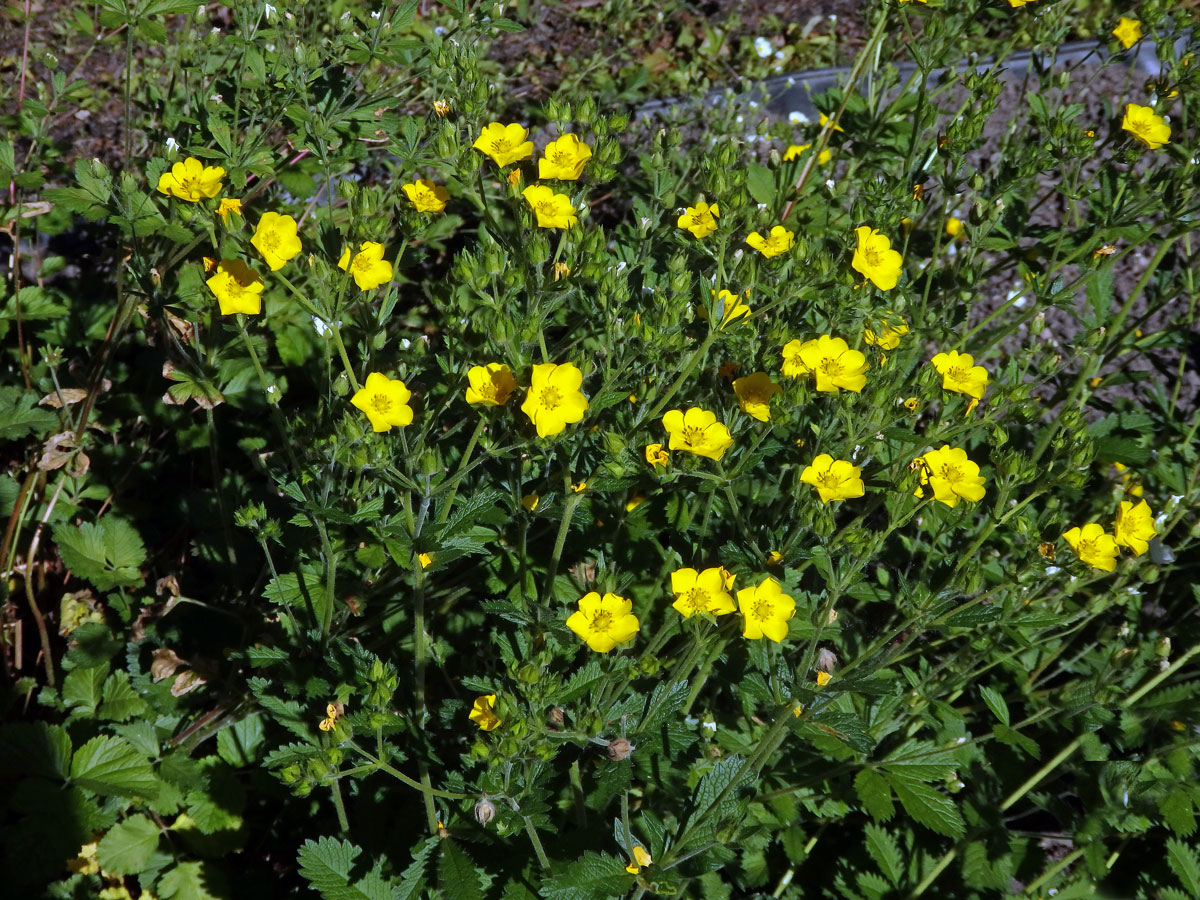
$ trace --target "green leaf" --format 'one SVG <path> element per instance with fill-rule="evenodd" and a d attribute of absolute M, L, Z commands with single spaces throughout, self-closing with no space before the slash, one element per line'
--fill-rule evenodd
<path fill-rule="evenodd" d="M 1113 265 L 1104 265 L 1093 272 L 1086 285 L 1086 296 L 1092 312 L 1098 325 L 1106 324 L 1112 307 L 1113 287 Z"/>
<path fill-rule="evenodd" d="M 888 772 L 888 780 L 905 810 L 914 820 L 936 832 L 956 840 L 962 837 L 965 831 L 965 824 L 955 804 L 948 798 L 929 785 L 903 776 L 895 772 Z"/>
<path fill-rule="evenodd" d="M 746 175 L 746 185 L 748 191 L 756 202 L 762 204 L 769 204 L 773 201 L 775 194 L 775 182 L 774 173 L 769 169 L 759 164 L 751 162 L 747 164 Z"/>
<path fill-rule="evenodd" d="M 68 773 L 72 746 L 70 736 L 63 727 L 42 722 L 0 725 L 0 775 L 40 775 L 53 779 L 65 779 Z"/>
<path fill-rule="evenodd" d="M 894 815 L 891 785 L 879 772 L 872 769 L 862 769 L 855 777 L 855 789 L 863 808 L 876 820 L 888 821 Z"/>
<path fill-rule="evenodd" d="M 203 862 L 183 862 L 167 872 L 158 883 L 157 892 L 161 900 L 218 900 L 208 889 L 208 877 Z"/>
<path fill-rule="evenodd" d="M 98 718 L 114 721 L 125 721 L 144 712 L 148 706 L 145 700 L 136 693 L 131 685 L 128 673 L 124 670 L 117 670 L 104 682 Z"/>
<path fill-rule="evenodd" d="M 686 702 L 690 689 L 690 682 L 686 681 L 668 682 L 657 684 L 647 703 L 645 716 L 637 729 L 638 732 L 651 731 L 659 727 L 661 723 L 674 716 Z"/>
<path fill-rule="evenodd" d="M 1165 824 L 1175 833 L 1185 836 L 1191 835 L 1196 829 L 1196 819 L 1193 800 L 1191 795 L 1185 787 L 1175 787 L 1159 801 L 1159 810 Z"/>
<path fill-rule="evenodd" d="M 392 900 L 415 900 L 420 896 L 425 884 L 425 871 L 429 857 L 433 849 L 440 843 L 441 839 L 435 835 L 425 839 L 413 853 L 412 861 L 409 865 L 401 874 L 401 883 L 394 889 Z"/>
<path fill-rule="evenodd" d="M 85 523 L 81 526 L 61 525 L 54 529 L 54 537 L 64 562 L 76 575 L 89 581 L 99 590 L 140 585 L 144 579 L 138 567 L 146 560 L 146 552 L 140 537 L 132 526 L 120 519 L 109 516 L 96 523 Z"/>
<path fill-rule="evenodd" d="M 103 870 L 120 875 L 136 874 L 144 867 L 157 848 L 160 834 L 158 826 L 146 816 L 138 814 L 129 817 L 109 830 L 99 843 L 97 853 L 97 860 Z"/>
<path fill-rule="evenodd" d="M 223 760 L 236 768 L 252 765 L 257 758 L 265 737 L 261 715 L 251 714 L 219 732 L 217 742 L 218 754 Z"/>
<path fill-rule="evenodd" d="M 77 709 L 89 716 L 94 715 L 102 696 L 103 685 L 108 674 L 108 665 L 95 667 L 74 669 L 68 673 L 64 680 L 62 690 L 62 701 L 68 708 Z"/>
<path fill-rule="evenodd" d="M 1032 739 L 1016 730 L 1004 724 L 998 724 L 993 727 L 992 735 L 1000 742 L 1019 749 L 1036 759 L 1040 757 L 1041 753 L 1039 745 Z"/>
<path fill-rule="evenodd" d="M 984 686 L 980 686 L 979 691 L 985 703 L 990 710 L 1004 726 L 1009 726 L 1010 722 L 1010 714 L 1004 697 L 997 691 L 989 687 Z"/>
<path fill-rule="evenodd" d="M 53 412 L 35 407 L 39 397 L 35 392 L 25 392 L 14 386 L 0 387 L 0 441 L 20 439 L 31 433 L 41 437 L 58 426 L 58 418 Z"/>
<path fill-rule="evenodd" d="M 892 885 L 898 886 L 903 875 L 903 860 L 896 838 L 885 829 L 869 822 L 864 827 L 867 850 Z"/>
<path fill-rule="evenodd" d="M 625 862 L 617 857 L 588 851 L 579 859 L 564 866 L 556 865 L 543 880 L 539 892 L 542 900 L 604 900 L 624 894 L 630 885 L 631 878 L 625 870 Z"/>
<path fill-rule="evenodd" d="M 753 777 L 741 756 L 734 755 L 718 760 L 702 778 L 695 791 L 692 802 L 693 810 L 684 830 L 690 829 L 702 820 L 708 820 L 715 827 L 720 824 L 722 813 L 730 806 L 729 801 L 736 796 L 736 791 Z"/>
<path fill-rule="evenodd" d="M 378 875 L 371 874 L 354 884 L 350 883 L 350 873 L 355 859 L 361 852 L 360 848 L 348 842 L 322 836 L 317 841 L 307 840 L 298 855 L 301 875 L 327 900 L 391 900 L 390 891 Z"/>
<path fill-rule="evenodd" d="M 1170 838 L 1167 842 L 1167 860 L 1171 869 L 1194 898 L 1200 898 L 1200 860 L 1196 848 L 1176 838 Z"/>
<path fill-rule="evenodd" d="M 451 840 L 444 840 L 441 845 L 438 863 L 438 886 L 445 896 L 452 897 L 456 900 L 483 900 L 484 894 L 481 874 L 470 857 Z"/>
<path fill-rule="evenodd" d="M 99 736 L 87 742 L 76 752 L 72 761 L 70 778 L 77 785 L 98 794 L 153 798 L 157 795 L 158 783 L 150 763 L 133 746 L 123 739 L 112 736 Z"/>

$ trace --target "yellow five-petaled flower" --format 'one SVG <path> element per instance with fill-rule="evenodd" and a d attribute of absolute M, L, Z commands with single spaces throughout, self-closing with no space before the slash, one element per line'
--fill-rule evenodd
<path fill-rule="evenodd" d="M 469 714 L 469 719 L 477 724 L 482 731 L 492 731 L 501 724 L 501 720 L 494 711 L 493 707 L 497 698 L 496 694 L 490 694 L 477 697 Z"/>
<path fill-rule="evenodd" d="M 660 467 L 665 468 L 669 465 L 669 453 L 663 447 L 662 443 L 650 443 L 645 446 L 644 454 L 647 462 L 654 468 Z"/>
<path fill-rule="evenodd" d="M 1109 572 L 1114 571 L 1119 550 L 1117 543 L 1113 536 L 1105 532 L 1102 525 L 1090 522 L 1082 527 L 1073 527 L 1063 534 L 1063 538 L 1071 547 L 1082 562 L 1095 568 Z"/>
<path fill-rule="evenodd" d="M 358 287 L 363 291 L 370 290 L 390 281 L 393 275 L 393 268 L 390 262 L 384 258 L 385 247 L 380 243 L 368 241 L 362 243 L 358 252 L 352 256 L 349 248 L 345 249 L 338 263 L 339 268 L 350 271 Z"/>
<path fill-rule="evenodd" d="M 788 377 L 797 377 L 811 374 L 815 376 L 815 389 L 822 392 L 837 392 L 840 388 L 859 393 L 865 385 L 868 366 L 865 355 L 861 352 L 850 348 L 844 339 L 822 334 L 816 339 L 803 342 L 796 340 L 790 341 L 783 349 L 782 373 Z"/>
<path fill-rule="evenodd" d="M 734 380 L 732 385 L 738 400 L 739 406 L 744 413 L 760 421 L 769 421 L 770 417 L 769 403 L 771 398 L 782 391 L 780 386 L 772 381 L 766 372 L 757 372 L 742 378 Z"/>
<path fill-rule="evenodd" d="M 533 145 L 527 138 L 528 132 L 521 124 L 513 123 L 508 126 L 493 121 L 483 128 L 480 136 L 472 146 L 491 158 L 501 167 L 532 157 Z"/>
<path fill-rule="evenodd" d="M 535 214 L 538 228 L 550 228 L 567 229 L 578 224 L 575 208 L 567 195 L 554 192 L 552 188 L 544 185 L 531 185 L 522 190 L 522 195 Z"/>
<path fill-rule="evenodd" d="M 774 578 L 768 577 L 759 585 L 739 590 L 737 597 L 740 610 L 744 620 L 743 636 L 749 639 L 759 639 L 765 636 L 777 643 L 782 641 L 788 634 L 788 621 L 795 615 L 795 602 L 791 596 L 783 593 L 779 584 Z"/>
<path fill-rule="evenodd" d="M 592 155 L 591 149 L 572 133 L 567 133 L 547 145 L 538 164 L 538 177 L 544 179 L 569 180 L 579 180 L 585 164 Z"/>
<path fill-rule="evenodd" d="M 671 589 L 677 598 L 671 606 L 685 618 L 689 618 L 698 612 L 704 611 L 714 615 L 722 615 L 734 612 L 737 607 L 728 591 L 732 584 L 726 582 L 725 571 L 722 567 L 712 567 L 701 571 L 688 567 L 676 570 L 671 577 Z"/>
<path fill-rule="evenodd" d="M 261 312 L 261 296 L 264 286 L 262 279 L 242 261 L 236 260 L 221 260 L 212 276 L 205 282 L 217 299 L 221 316 L 237 313 L 256 315 Z"/>
<path fill-rule="evenodd" d="M 412 394 L 401 380 L 393 380 L 378 372 L 373 372 L 368 375 L 364 386 L 355 393 L 351 399 L 351 404 L 366 413 L 375 433 L 387 431 L 393 427 L 410 425 L 413 419 L 413 411 L 408 404 Z"/>
<path fill-rule="evenodd" d="M 1152 151 L 1170 142 L 1171 128 L 1164 118 L 1155 114 L 1152 107 L 1129 103 L 1126 108 L 1121 127 Z"/>
<path fill-rule="evenodd" d="M 412 183 L 403 185 L 402 189 L 418 212 L 427 213 L 443 212 L 450 197 L 449 193 L 446 188 L 427 179 L 419 179 Z"/>
<path fill-rule="evenodd" d="M 226 173 L 224 168 L 217 166 L 206 166 L 197 158 L 189 158 L 183 161 L 175 163 L 169 171 L 162 174 L 157 185 L 158 192 L 189 202 L 197 202 L 203 199 L 215 197 L 222 187 L 222 179 Z"/>
<path fill-rule="evenodd" d="M 557 434 L 564 430 L 565 426 L 582 420 L 588 407 L 588 401 L 579 389 L 582 383 L 582 372 L 573 363 L 547 364 L 534 365 L 529 389 L 521 409 L 535 426 L 539 437 L 545 437 Z"/>
<path fill-rule="evenodd" d="M 988 383 L 989 375 L 984 367 L 975 365 L 972 355 L 951 351 L 936 354 L 930 362 L 943 378 L 943 389 L 964 394 L 978 400 L 982 399 Z"/>
<path fill-rule="evenodd" d="M 956 507 L 962 498 L 975 503 L 985 496 L 984 479 L 977 464 L 970 460 L 963 449 L 944 445 L 939 449 L 929 451 L 914 460 L 912 465 L 919 470 L 920 484 L 914 492 L 915 496 L 924 497 L 922 486 L 927 486 L 933 490 L 934 499 L 950 507 Z"/>
<path fill-rule="evenodd" d="M 662 422 L 670 437 L 668 446 L 672 450 L 681 450 L 719 461 L 734 441 L 726 425 L 717 421 L 715 414 L 698 407 L 692 407 L 685 412 L 679 409 L 669 411 L 662 417 Z"/>
<path fill-rule="evenodd" d="M 755 231 L 746 238 L 745 243 L 762 254 L 765 258 L 773 258 L 793 248 L 795 244 L 794 233 L 781 225 L 775 225 L 766 237 Z"/>
<path fill-rule="evenodd" d="M 272 271 L 277 271 L 301 251 L 302 245 L 298 236 L 296 219 L 289 215 L 283 215 L 273 212 L 266 212 L 260 219 L 251 242 L 259 251 Z"/>
<path fill-rule="evenodd" d="M 578 610 L 568 617 L 566 625 L 582 639 L 594 652 L 607 653 L 617 645 L 631 640 L 638 632 L 640 624 L 636 616 L 632 614 L 632 603 L 627 599 L 608 591 L 602 596 L 593 590 L 578 601 Z"/>
<path fill-rule="evenodd" d="M 864 496 L 865 487 L 861 477 L 861 469 L 844 460 L 836 460 L 829 454 L 824 453 L 817 456 L 812 463 L 802 471 L 800 481 L 816 488 L 822 504 L 834 500 L 851 499 Z"/>
<path fill-rule="evenodd" d="M 695 207 L 687 207 L 677 220 L 677 226 L 692 233 L 695 238 L 704 238 L 717 229 L 716 218 L 720 216 L 718 203 L 709 204 L 705 202 L 698 202 Z"/>
<path fill-rule="evenodd" d="M 1111 32 L 1125 49 L 1129 49 L 1142 38 L 1143 34 L 1140 21 L 1122 16 L 1119 20 L 1118 24 Z"/>
<path fill-rule="evenodd" d="M 507 365 L 500 363 L 490 363 L 484 366 L 474 366 L 468 372 L 468 387 L 466 391 L 466 401 L 471 404 L 481 404 L 487 406 L 499 406 L 505 404 L 517 386 L 513 374 Z"/>
<path fill-rule="evenodd" d="M 1129 501 L 1122 501 L 1114 523 L 1114 538 L 1117 544 L 1127 547 L 1139 556 L 1147 553 L 1149 540 L 1155 537 L 1157 533 L 1153 514 L 1147 502 L 1143 500 L 1136 505 Z"/>
<path fill-rule="evenodd" d="M 889 238 L 875 229 L 865 226 L 861 226 L 855 229 L 857 244 L 852 260 L 852 268 L 865 276 L 881 290 L 889 290 L 895 288 L 902 270 L 902 258 L 899 252 L 892 249 Z"/>

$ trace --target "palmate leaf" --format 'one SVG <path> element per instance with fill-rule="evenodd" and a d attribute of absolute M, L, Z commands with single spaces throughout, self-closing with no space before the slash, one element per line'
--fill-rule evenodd
<path fill-rule="evenodd" d="M 140 536 L 132 526 L 120 519 L 109 516 L 96 523 L 85 523 L 81 526 L 61 525 L 54 529 L 54 536 L 64 563 L 78 576 L 89 581 L 99 590 L 109 590 L 115 587 L 129 587 L 141 584 L 143 577 L 138 567 L 146 560 L 146 552 Z"/>
<path fill-rule="evenodd" d="M 14 386 L 0 387 L 0 441 L 15 440 L 31 433 L 42 436 L 58 425 L 58 417 L 50 411 L 37 408 L 38 395 L 33 392 L 24 392 Z"/>

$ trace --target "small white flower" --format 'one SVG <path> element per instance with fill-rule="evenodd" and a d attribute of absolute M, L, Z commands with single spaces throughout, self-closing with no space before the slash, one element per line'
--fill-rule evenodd
<path fill-rule="evenodd" d="M 276 8 L 267 2 L 264 7 L 264 14 L 266 19 L 270 22 L 272 15 L 276 13 Z"/>
<path fill-rule="evenodd" d="M 782 50 L 777 50 L 774 55 L 777 60 L 783 60 L 785 55 Z"/>
<path fill-rule="evenodd" d="M 835 181 L 832 179 L 827 179 L 824 184 L 831 193 L 834 191 L 835 185 Z"/>
<path fill-rule="evenodd" d="M 706 718 L 701 724 L 701 729 L 709 731 L 711 735 L 715 735 L 717 728 L 716 722 L 710 718 Z"/>
<path fill-rule="evenodd" d="M 276 386 L 272 384 L 267 386 L 266 391 L 269 395 L 276 394 L 278 390 Z"/>
<path fill-rule="evenodd" d="M 440 36 L 445 35 L 447 30 L 444 26 L 438 26 L 434 27 L 434 33 Z"/>
<path fill-rule="evenodd" d="M 1047 566 L 1044 573 L 1048 576 L 1052 576 L 1059 573 L 1061 570 L 1061 568 L 1056 566 Z"/>
<path fill-rule="evenodd" d="M 774 52 L 770 41 L 762 37 L 757 37 L 754 42 L 755 51 L 760 58 L 766 58 L 771 56 Z"/>
<path fill-rule="evenodd" d="M 749 108 L 753 109 L 757 109 L 759 106 L 758 102 L 751 100 L 748 104 Z"/>
<path fill-rule="evenodd" d="M 377 20 L 381 18 L 381 13 L 378 11 L 374 11 L 370 13 L 372 18 Z"/>
<path fill-rule="evenodd" d="M 685 724 L 690 727 L 694 727 L 699 724 L 700 720 L 696 717 L 691 715 L 685 717 Z"/>
<path fill-rule="evenodd" d="M 794 77 L 789 76 L 786 81 L 786 86 L 790 87 L 794 86 L 796 82 Z"/>
<path fill-rule="evenodd" d="M 768 205 L 764 203 L 759 203 L 761 204 L 757 204 L 757 207 L 760 212 L 764 212 L 768 209 Z"/>
<path fill-rule="evenodd" d="M 960 745 L 966 743 L 968 739 L 966 736 L 959 736 L 955 741 L 955 743 Z"/>
<path fill-rule="evenodd" d="M 174 153 L 181 147 L 174 137 L 169 137 L 165 143 L 166 149 L 168 153 Z"/>
<path fill-rule="evenodd" d="M 274 44 L 270 43 L 265 43 L 264 48 L 269 52 L 275 52 L 276 48 Z"/>
<path fill-rule="evenodd" d="M 400 342 L 402 349 L 409 349 L 411 345 L 411 340 L 404 338 Z"/>
<path fill-rule="evenodd" d="M 810 120 L 805 114 L 799 111 L 793 111 L 789 113 L 788 118 L 789 122 L 793 124 L 807 124 Z"/>
<path fill-rule="evenodd" d="M 740 114 L 736 117 L 735 121 L 739 124 L 740 124 L 744 121 L 744 117 Z"/>

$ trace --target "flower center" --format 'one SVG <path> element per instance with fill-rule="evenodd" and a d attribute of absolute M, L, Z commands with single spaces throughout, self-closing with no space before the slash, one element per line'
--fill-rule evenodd
<path fill-rule="evenodd" d="M 552 155 L 552 161 L 555 166 L 568 168 L 573 164 L 573 159 L 570 154 L 560 150 L 556 150 Z"/>
<path fill-rule="evenodd" d="M 562 396 L 559 390 L 554 387 L 545 387 L 540 394 L 540 401 L 542 406 L 548 410 L 554 410 L 562 401 Z"/>
<path fill-rule="evenodd" d="M 194 197 L 201 194 L 199 178 L 185 177 L 179 181 L 181 189 L 189 195 Z"/>
<path fill-rule="evenodd" d="M 773 615 L 773 605 L 770 601 L 763 599 L 756 600 L 751 609 L 751 615 L 756 619 L 760 621 L 765 621 L 771 619 Z"/>
<path fill-rule="evenodd" d="M 381 414 L 386 414 L 392 406 L 392 401 L 388 396 L 382 393 L 377 393 L 371 396 L 371 404 L 375 410 Z"/>
<path fill-rule="evenodd" d="M 601 610 L 596 613 L 592 620 L 592 627 L 594 631 L 603 632 L 607 632 L 611 627 L 613 623 L 613 614 L 608 611 Z"/>
<path fill-rule="evenodd" d="M 543 216 L 550 217 L 558 215 L 558 211 L 556 205 L 553 200 L 546 200 L 537 204 L 537 213 Z"/>
<path fill-rule="evenodd" d="M 872 268 L 881 266 L 881 259 L 880 255 L 875 249 L 868 246 L 863 251 L 867 261 L 867 265 Z"/>
<path fill-rule="evenodd" d="M 964 474 L 961 468 L 956 465 L 947 463 L 942 466 L 940 470 L 940 477 L 953 484 L 964 480 Z"/>
<path fill-rule="evenodd" d="M 280 237 L 275 231 L 267 231 L 260 236 L 260 241 L 262 248 L 265 252 L 274 252 L 278 247 L 280 243 Z"/>
<path fill-rule="evenodd" d="M 1099 555 L 1097 542 L 1092 540 L 1082 540 L 1079 545 L 1078 551 L 1080 558 L 1085 558 L 1091 556 L 1097 556 Z"/>
<path fill-rule="evenodd" d="M 691 426 L 683 428 L 683 438 L 686 443 L 691 446 L 697 446 L 702 444 L 704 440 L 704 429 Z"/>
<path fill-rule="evenodd" d="M 821 371 L 831 377 L 836 377 L 842 374 L 843 370 L 843 366 L 837 358 L 829 357 L 822 359 L 819 365 Z"/>
<path fill-rule="evenodd" d="M 818 475 L 818 480 L 821 485 L 830 488 L 835 488 L 840 485 L 843 479 L 831 469 L 823 472 Z"/>
<path fill-rule="evenodd" d="M 512 150 L 512 143 L 506 138 L 500 138 L 494 139 L 492 143 L 493 153 L 498 155 L 507 153 Z"/>
<path fill-rule="evenodd" d="M 691 588 L 684 596 L 684 601 L 691 606 L 693 611 L 699 610 L 707 607 L 709 600 L 708 592 L 699 588 Z"/>
<path fill-rule="evenodd" d="M 362 253 L 356 255 L 351 264 L 351 268 L 357 273 L 364 274 L 370 270 L 372 263 L 368 257 Z"/>

